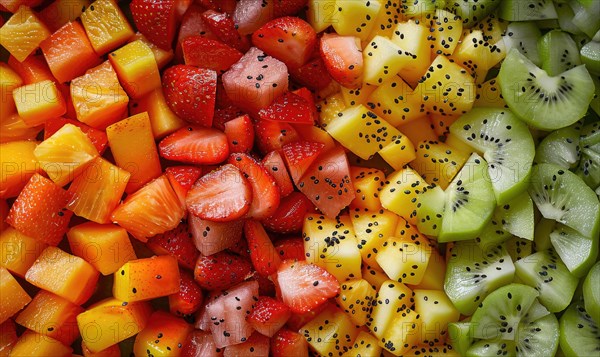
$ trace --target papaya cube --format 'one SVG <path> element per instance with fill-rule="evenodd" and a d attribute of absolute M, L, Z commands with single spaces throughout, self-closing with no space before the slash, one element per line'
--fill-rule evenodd
<path fill-rule="evenodd" d="M 94 51 L 81 24 L 77 22 L 69 22 L 55 32 L 47 39 L 40 44 L 40 46 L 48 64 L 55 78 L 62 83 L 67 82 L 81 75 L 88 69 L 96 66 L 101 63 L 101 59 Z"/>
<path fill-rule="evenodd" d="M 81 258 L 67 253 L 60 249 L 55 247 L 48 247 L 42 253 L 28 271 L 25 277 L 27 281 L 36 286 L 60 296 L 78 305 L 87 301 L 94 291 L 99 275 L 97 270 L 91 265 Z"/>
<path fill-rule="evenodd" d="M 12 114 L 16 112 L 16 108 L 12 93 L 14 89 L 23 85 L 23 80 L 18 73 L 5 63 L 0 63 L 0 122 L 2 122 Z"/>
<path fill-rule="evenodd" d="M 137 31 L 134 36 L 130 38 L 130 42 L 133 42 L 139 40 L 145 44 L 151 49 L 153 53 L 159 69 L 161 69 L 167 65 L 174 57 L 174 53 L 172 49 L 165 50 L 148 40 L 144 35 Z"/>
<path fill-rule="evenodd" d="M 161 175 L 162 171 L 149 117 L 148 113 L 144 112 L 130 117 L 113 124 L 106 129 L 110 147 L 116 163 L 119 167 L 131 173 L 130 179 L 126 189 L 126 193 L 130 193 L 138 189 L 151 180 Z"/>
<path fill-rule="evenodd" d="M 8 142 L 25 140 L 30 141 L 36 140 L 37 136 L 43 128 L 42 126 L 38 126 L 32 127 L 27 126 L 23 120 L 16 114 L 9 115 L 7 118 L 0 122 L 0 143 L 4 143 Z"/>
<path fill-rule="evenodd" d="M 90 306 L 88 310 L 82 313 L 77 316 L 77 321 L 82 338 L 85 345 L 90 352 L 95 353 L 102 351 L 126 339 L 135 335 L 146 326 L 152 310 L 150 304 L 146 302 L 125 302 L 112 298 L 108 298 Z"/>
<path fill-rule="evenodd" d="M 429 120 L 428 116 L 422 116 L 416 119 L 406 122 L 397 127 L 412 143 L 419 143 L 423 141 L 434 141 L 439 140 L 434 130 L 433 126 Z"/>
<path fill-rule="evenodd" d="M 17 341 L 18 337 L 17 336 L 15 324 L 13 320 L 9 319 L 4 322 L 5 323 L 0 324 L 0 356 L 8 356 L 10 351 L 14 345 Z"/>
<path fill-rule="evenodd" d="M 132 260 L 123 265 L 115 274 L 113 289 L 113 293 L 114 297 L 120 300 L 130 302 L 148 300 L 159 297 L 166 296 L 179 292 L 180 284 L 180 275 L 177 260 L 174 256 L 165 255 L 163 256 L 154 256 L 150 258 Z"/>
<path fill-rule="evenodd" d="M 418 118 L 427 114 L 421 102 L 422 100 L 420 94 L 416 92 L 403 80 L 399 77 L 395 76 L 378 87 L 371 93 L 367 100 L 369 107 L 379 116 L 383 118 L 395 127 Z"/>
<path fill-rule="evenodd" d="M 70 92 L 72 100 L 78 120 L 88 125 L 96 128 L 103 129 L 120 119 L 127 108 L 129 98 L 119 83 L 117 75 L 109 61 L 106 61 L 98 66 L 89 70 L 83 75 L 72 80 L 70 87 Z"/>
<path fill-rule="evenodd" d="M 423 277 L 431 255 L 431 251 L 435 248 L 430 245 L 427 238 L 416 232 L 409 237 L 399 239 L 395 237 L 390 238 L 385 241 L 380 248 L 376 258 L 379 265 L 391 279 L 407 284 L 416 285 L 420 283 Z"/>
<path fill-rule="evenodd" d="M 52 32 L 57 30 L 69 22 L 74 21 L 81 16 L 84 9 L 89 5 L 90 1 L 88 0 L 55 0 L 39 12 L 39 16 Z"/>
<path fill-rule="evenodd" d="M 0 44 L 10 52 L 17 60 L 22 61 L 26 58 L 39 47 L 40 43 L 51 35 L 50 31 L 46 26 L 30 8 L 26 6 L 20 6 L 17 10 L 0 29 Z"/>
<path fill-rule="evenodd" d="M 81 20 L 92 46 L 98 55 L 102 55 L 122 45 L 135 34 L 124 14 L 113 0 L 96 0 L 90 6 L 85 9 L 81 15 Z"/>
<path fill-rule="evenodd" d="M 78 127 L 71 124 L 66 124 L 50 137 L 38 145 L 34 151 L 35 156 L 42 168 L 55 183 L 60 186 L 65 185 L 79 175 L 86 166 L 94 159 L 99 156 L 98 151 L 86 134 Z"/>
<path fill-rule="evenodd" d="M 20 357 L 31 356 L 42 356 L 65 357 L 72 357 L 72 348 L 66 346 L 59 341 L 47 336 L 42 335 L 30 330 L 26 330 L 20 337 L 10 352 L 10 356 Z"/>
<path fill-rule="evenodd" d="M 416 312 L 419 313 L 422 325 L 421 334 L 421 338 L 422 342 L 443 341 L 448 334 L 448 324 L 459 320 L 460 316 L 460 312 L 456 308 L 443 290 L 422 290 L 418 289 L 414 290 L 415 308 Z"/>
<path fill-rule="evenodd" d="M 71 250 L 74 254 L 82 258 L 94 266 L 101 274 L 106 275 L 114 273 L 123 265 L 130 260 L 137 258 L 126 230 L 118 226 L 110 224 L 100 224 L 92 222 L 88 222 L 83 224 L 72 227 L 67 234 L 68 239 Z"/>
<path fill-rule="evenodd" d="M 186 125 L 186 122 L 180 118 L 171 110 L 166 101 L 163 94 L 162 88 L 157 88 L 146 95 L 130 103 L 130 114 L 133 115 L 145 112 L 147 112 L 151 123 L 153 134 L 155 139 L 160 139 L 176 131 Z"/>
<path fill-rule="evenodd" d="M 0 144 L 0 198 L 7 198 L 16 197 L 34 174 L 40 170 L 36 159 L 33 153 L 38 143 L 34 141 L 14 141 Z"/>
<path fill-rule="evenodd" d="M 419 314 L 414 310 L 408 308 L 403 311 L 395 313 L 393 319 L 381 338 L 378 345 L 396 356 L 406 355 L 412 346 L 418 344 L 421 338 L 421 329 L 422 325 L 419 320 L 420 318 Z"/>
<path fill-rule="evenodd" d="M 77 120 L 59 117 L 60 118 L 54 118 L 47 121 L 44 126 L 44 140 L 50 137 L 65 125 L 70 124 L 74 125 L 80 128 L 88 137 L 96 148 L 100 155 L 104 152 L 108 145 L 108 141 L 106 133 L 104 131 L 93 128 Z"/>
<path fill-rule="evenodd" d="M 22 312 L 17 316 L 16 321 L 19 325 L 23 326 L 44 336 L 47 336 L 57 340 L 68 346 L 74 342 L 79 336 L 79 331 L 77 327 L 76 316 L 84 311 L 84 309 L 63 298 L 41 289 Z"/>
<path fill-rule="evenodd" d="M 0 323 L 2 323 L 19 311 L 31 301 L 31 297 L 25 291 L 18 282 L 7 269 L 0 267 L 0 290 L 2 293 L 0 296 Z"/>
<path fill-rule="evenodd" d="M 13 90 L 13 98 L 19 115 L 27 125 L 34 126 L 42 124 L 47 120 L 51 118 L 60 116 L 66 113 L 66 104 L 64 99 L 55 82 L 48 80 L 30 84 L 19 87 Z"/>
<path fill-rule="evenodd" d="M 25 85 L 48 80 L 56 81 L 50 70 L 42 54 L 32 54 L 22 61 L 18 61 L 14 56 L 9 56 L 8 64 L 22 79 Z"/>
<path fill-rule="evenodd" d="M 416 212 L 418 196 L 428 186 L 426 182 L 417 172 L 410 168 L 406 167 L 393 173 L 387 177 L 386 183 L 380 193 L 380 198 L 382 206 L 406 219 L 411 225 L 416 225 Z"/>
<path fill-rule="evenodd" d="M 119 168 L 102 158 L 98 157 L 88 165 L 85 169 L 70 185 L 68 191 L 72 195 L 67 207 L 72 211 L 79 216 L 100 224 L 109 223 L 111 213 L 117 206 L 120 201 L 130 177 L 130 173 L 124 170 Z M 121 261 L 117 268 L 124 263 Z"/>
<path fill-rule="evenodd" d="M 151 355 L 156 357 L 161 356 L 175 357 L 181 355 L 182 348 L 188 336 L 192 331 L 193 327 L 182 319 L 163 311 L 156 311 L 151 316 L 147 325 L 136 337 L 133 350 L 136 356 L 142 356 Z"/>
<path fill-rule="evenodd" d="M 93 352 L 86 346 L 84 342 L 82 342 L 81 347 L 83 355 L 83 357 L 119 357 L 121 356 L 121 352 L 120 348 L 118 344 L 113 345 L 105 349 L 98 352 Z"/>
<path fill-rule="evenodd" d="M 161 87 L 161 82 L 160 75 L 154 54 L 148 45 L 139 40 L 130 43 L 109 54 L 109 58 L 118 75 L 119 79 L 129 96 L 133 98 L 140 98 L 157 88 Z"/>
<path fill-rule="evenodd" d="M 361 254 L 363 262 L 376 269 L 381 269 L 376 259 L 383 243 L 394 233 L 394 230 L 398 223 L 399 217 L 395 214 L 389 211 L 380 208 L 378 211 L 370 211 L 358 209 L 352 210 L 350 215 L 354 229 L 358 242 L 358 248 Z"/>
<path fill-rule="evenodd" d="M 17 276 L 24 277 L 27 271 L 45 248 L 47 245 L 43 243 L 25 235 L 10 226 L 0 234 L 0 266 L 4 267 Z"/>

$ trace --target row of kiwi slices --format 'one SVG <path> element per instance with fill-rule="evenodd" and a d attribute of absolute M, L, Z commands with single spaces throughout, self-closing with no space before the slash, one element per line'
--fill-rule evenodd
<path fill-rule="evenodd" d="M 553 356 L 559 352 L 566 356 L 600 356 L 600 263 L 598 259 L 600 218 L 600 0 L 430 0 L 432 6 L 443 7 L 461 17 L 465 28 L 486 29 L 492 22 L 481 21 L 494 15 L 503 23 L 502 36 L 507 53 L 498 70 L 490 70 L 488 77 L 501 93 L 502 106 L 474 108 L 454 122 L 445 138 L 448 144 L 468 150 L 471 156 L 445 189 L 432 184 L 419 195 L 416 214 L 419 230 L 445 246 L 447 263 L 444 291 L 465 319 L 449 325 L 449 336 L 453 347 L 461 356 Z"/>

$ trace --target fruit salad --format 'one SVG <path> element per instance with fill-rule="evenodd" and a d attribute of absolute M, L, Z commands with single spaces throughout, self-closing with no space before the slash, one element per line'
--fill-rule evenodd
<path fill-rule="evenodd" d="M 600 349 L 600 0 L 0 0 L 0 356 L 170 357 L 431 356 L 598 356 Z"/>

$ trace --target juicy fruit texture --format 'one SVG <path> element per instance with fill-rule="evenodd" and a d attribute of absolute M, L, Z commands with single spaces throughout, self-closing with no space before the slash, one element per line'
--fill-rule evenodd
<path fill-rule="evenodd" d="M 27 6 L 20 6 L 16 12 L 11 17 L 0 29 L 0 44 L 10 52 L 17 60 L 21 62 L 31 53 L 36 50 L 41 42 L 50 36 L 50 31 L 32 10 Z"/>
<path fill-rule="evenodd" d="M 600 264 L 596 263 L 590 270 L 587 276 L 584 281 L 583 288 L 583 295 L 586 309 L 596 324 L 600 323 L 600 289 L 598 285 L 599 278 L 600 272 Z"/>
<path fill-rule="evenodd" d="M 583 356 L 595 353 L 600 347 L 598 341 L 599 333 L 597 324 L 586 310 L 580 301 L 574 301 L 565 312 L 560 319 L 560 347 L 567 355 Z"/>
<path fill-rule="evenodd" d="M 179 292 L 179 287 L 180 275 L 177 264 L 177 258 L 168 255 L 150 257 L 148 258 L 131 260 L 123 265 L 115 274 L 113 289 L 113 293 L 114 297 L 122 301 L 132 302 L 149 300 L 158 297 L 170 295 Z"/>

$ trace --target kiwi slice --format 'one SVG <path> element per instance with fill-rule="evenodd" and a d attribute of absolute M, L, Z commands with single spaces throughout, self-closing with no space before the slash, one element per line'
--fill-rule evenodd
<path fill-rule="evenodd" d="M 587 35 L 591 38 L 600 30 L 600 17 L 598 17 L 598 13 L 600 13 L 600 2 L 596 0 L 570 0 L 569 4 L 575 14 L 572 20 L 573 24 L 582 30 Z"/>
<path fill-rule="evenodd" d="M 600 75 L 600 42 L 592 41 L 583 46 L 580 51 L 580 56 L 581 62 L 585 64 L 589 72 L 596 75 Z"/>
<path fill-rule="evenodd" d="M 594 189 L 600 186 L 600 122 L 593 122 L 584 126 L 581 132 L 580 142 L 581 150 L 581 159 L 579 166 L 575 172 L 580 176 L 587 185 Z"/>
<path fill-rule="evenodd" d="M 569 34 L 560 30 L 553 30 L 548 32 L 538 40 L 538 49 L 541 61 L 541 68 L 547 72 L 551 76 L 556 76 L 577 66 L 582 64 L 579 54 L 578 48 L 575 42 Z"/>
<path fill-rule="evenodd" d="M 507 357 L 516 356 L 516 345 L 514 341 L 498 340 L 493 341 L 485 340 L 479 340 L 471 345 L 464 355 L 467 357 L 486 357 L 505 356 Z"/>
<path fill-rule="evenodd" d="M 548 249 L 552 247 L 552 244 L 550 239 L 550 235 L 554 230 L 557 224 L 557 222 L 551 219 L 547 219 L 542 217 L 538 222 L 535 227 L 534 232 L 534 244 L 536 251 Z"/>
<path fill-rule="evenodd" d="M 600 77 L 597 75 L 593 75 L 592 78 L 595 88 L 594 92 L 594 96 L 590 104 L 590 108 L 598 115 L 600 115 Z"/>
<path fill-rule="evenodd" d="M 583 293 L 585 309 L 589 314 L 596 324 L 600 324 L 600 262 L 597 262 L 590 270 L 586 277 L 584 281 L 583 288 Z"/>
<path fill-rule="evenodd" d="M 520 260 L 515 263 L 516 273 L 520 280 L 526 284 L 533 287 L 540 293 L 539 300 L 550 312 L 558 312 L 564 310 L 570 303 L 578 284 L 579 279 L 572 275 L 555 251 L 550 250 L 540 251 Z"/>
<path fill-rule="evenodd" d="M 469 112 L 462 116 L 450 126 L 450 132 L 463 142 L 482 153 L 488 164 L 488 177 L 491 182 L 498 204 L 504 204 L 525 191 L 528 184 L 527 180 L 535 153 L 534 141 L 526 125 L 508 110 L 499 108 L 474 108 Z"/>
<path fill-rule="evenodd" d="M 580 141 L 581 124 L 579 122 L 567 127 L 553 131 L 541 141 L 536 150 L 536 155 L 534 161 L 538 163 L 549 163 L 557 165 L 565 169 L 569 169 L 575 167 L 579 164 L 581 153 L 579 141 Z"/>
<path fill-rule="evenodd" d="M 526 123 L 536 128 L 544 130 L 554 130 L 573 124 L 584 116 L 594 94 L 594 85 L 591 77 L 583 65 L 575 67 L 554 77 L 550 76 L 515 49 L 511 49 L 503 63 L 498 76 L 503 96 L 510 109 Z"/>
<path fill-rule="evenodd" d="M 484 250 L 490 247 L 498 245 L 508 240 L 512 236 L 509 232 L 505 230 L 501 222 L 497 220 L 493 217 L 483 230 L 479 236 L 474 239 L 479 245 Z M 495 209 L 498 210 L 498 208 Z"/>
<path fill-rule="evenodd" d="M 577 231 L 589 239 L 598 239 L 598 228 L 600 219 L 599 202 L 594 192 L 575 174 L 556 165 L 544 163 L 534 166 L 532 173 L 529 194 L 543 216 L 548 219 L 553 219 Z"/>
<path fill-rule="evenodd" d="M 457 242 L 450 248 L 444 284 L 444 290 L 457 309 L 464 315 L 468 316 L 472 314 L 487 295 L 497 288 L 510 283 L 514 279 L 515 268 L 511 258 L 502 244 L 483 250 L 474 240 Z"/>
<path fill-rule="evenodd" d="M 511 257 L 514 263 L 532 254 L 533 250 L 533 242 L 530 240 L 517 237 L 513 236 L 506 241 L 505 244 L 507 251 Z"/>
<path fill-rule="evenodd" d="M 549 235 L 550 241 L 555 250 L 572 274 L 578 277 L 583 277 L 594 263 L 598 255 L 598 237 L 591 239 L 582 235 L 580 232 L 561 224 L 557 224 Z"/>
<path fill-rule="evenodd" d="M 499 0 L 449 0 L 446 4 L 446 9 L 451 12 L 459 16 L 463 21 L 463 28 L 470 28 L 493 12 L 497 8 L 501 1 Z"/>
<path fill-rule="evenodd" d="M 437 237 L 441 229 L 444 209 L 446 204 L 446 192 L 438 186 L 428 186 L 419 197 L 419 201 L 417 204 L 417 227 L 420 232 L 425 235 Z"/>
<path fill-rule="evenodd" d="M 535 64 L 540 66 L 542 62 L 539 52 L 538 45 L 539 40 L 542 36 L 541 32 L 534 22 L 514 22 L 509 24 L 503 37 L 507 53 L 513 48 L 515 48 L 529 59 Z"/>
<path fill-rule="evenodd" d="M 500 18 L 510 21 L 523 21 L 538 20 L 555 19 L 558 17 L 552 0 L 505 0 L 500 4 L 499 13 Z"/>
<path fill-rule="evenodd" d="M 597 324 L 586 311 L 583 302 L 577 300 L 564 312 L 560 319 L 560 347 L 566 356 L 598 356 L 600 353 L 600 331 Z"/>
<path fill-rule="evenodd" d="M 534 238 L 534 213 L 533 202 L 528 195 L 521 195 L 512 199 L 504 204 L 497 207 L 494 214 L 495 219 L 501 223 L 504 230 L 515 236 L 532 241 Z"/>
<path fill-rule="evenodd" d="M 448 337 L 453 349 L 459 353 L 459 355 L 464 356 L 469 348 L 473 344 L 473 339 L 470 333 L 471 326 L 470 322 L 464 321 L 458 322 L 452 322 L 448 324 Z"/>
<path fill-rule="evenodd" d="M 558 320 L 554 314 L 548 314 L 529 323 L 521 323 L 518 328 L 517 351 L 517 356 L 523 356 L 532 357 L 536 356 L 543 357 L 551 356 L 555 355 L 558 349 L 560 332 Z"/>
<path fill-rule="evenodd" d="M 564 3 L 556 2 L 555 5 L 555 9 L 557 13 L 559 25 L 561 29 L 572 34 L 582 34 L 583 32 L 573 23 L 573 19 L 575 15 L 572 9 L 568 3 Z"/>

